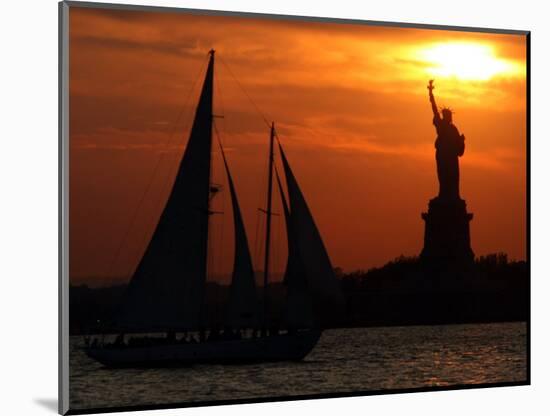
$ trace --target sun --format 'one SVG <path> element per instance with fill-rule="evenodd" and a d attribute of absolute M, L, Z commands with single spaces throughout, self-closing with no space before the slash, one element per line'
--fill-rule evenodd
<path fill-rule="evenodd" d="M 471 81 L 486 81 L 497 76 L 501 76 L 508 77 L 517 75 L 520 71 L 519 65 L 512 61 L 497 56 L 495 50 L 491 45 L 487 44 L 471 42 L 447 42 L 445 43 L 437 43 L 421 48 L 417 52 L 417 59 L 425 63 L 427 75 L 435 77 L 445 77 Z"/>

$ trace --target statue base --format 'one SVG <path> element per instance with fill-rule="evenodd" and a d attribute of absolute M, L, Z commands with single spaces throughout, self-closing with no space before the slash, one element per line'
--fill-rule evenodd
<path fill-rule="evenodd" d="M 429 201 L 429 208 L 427 213 L 422 213 L 422 218 L 425 222 L 424 247 L 420 255 L 421 260 L 426 264 L 434 266 L 443 266 L 443 268 L 472 265 L 475 257 L 470 245 L 470 233 L 469 224 L 473 217 L 473 213 L 467 213 L 465 201 L 459 198 L 453 199 L 445 199 L 437 197 Z"/>

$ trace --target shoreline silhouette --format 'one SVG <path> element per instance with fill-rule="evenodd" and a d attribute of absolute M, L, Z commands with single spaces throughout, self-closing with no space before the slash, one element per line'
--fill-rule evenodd
<path fill-rule="evenodd" d="M 328 313 L 321 317 L 322 325 L 328 328 L 415 325 L 426 325 L 523 321 L 528 319 L 528 298 L 529 294 L 528 265 L 526 261 L 510 261 L 505 254 L 499 253 L 480 257 L 475 260 L 473 273 L 460 279 L 437 280 L 437 276 L 430 276 L 423 273 L 421 258 L 400 256 L 381 267 L 345 273 L 336 267 L 335 271 L 346 300 L 346 310 L 338 317 Z M 126 289 L 125 283 L 101 287 L 91 288 L 84 283 L 70 286 L 70 335 L 98 333 L 97 320 L 104 324 L 109 322 L 118 302 Z M 206 288 L 206 301 L 212 311 L 212 320 L 223 311 L 222 306 L 229 295 L 230 285 L 210 281 Z M 273 299 L 272 307 L 276 310 L 281 308 L 285 297 L 285 288 L 283 282 L 273 282 L 269 289 Z"/>

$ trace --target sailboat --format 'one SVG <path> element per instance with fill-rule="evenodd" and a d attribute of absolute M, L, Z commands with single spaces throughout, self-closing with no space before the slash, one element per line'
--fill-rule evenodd
<path fill-rule="evenodd" d="M 330 305 L 336 308 L 342 305 L 343 298 L 325 246 L 272 123 L 269 136 L 269 166 L 265 212 L 266 226 L 263 265 L 263 295 L 260 301 L 246 233 L 236 190 L 223 147 L 219 142 L 230 193 L 234 228 L 234 257 L 229 300 L 224 314 L 223 333 L 206 321 L 205 285 L 207 278 L 209 219 L 213 213 L 210 206 L 212 197 L 219 189 L 211 183 L 211 162 L 213 135 L 213 92 L 215 52 L 211 49 L 207 68 L 188 142 L 168 198 L 151 239 L 131 279 L 116 319 L 119 336 L 111 343 L 88 343 L 84 350 L 89 357 L 109 367 L 152 367 L 206 363 L 239 363 L 302 360 L 315 346 L 323 333 L 315 312 Z M 282 204 L 287 234 L 288 256 L 284 279 L 286 287 L 286 307 L 282 320 L 287 328 L 283 330 L 271 328 L 269 306 L 270 240 L 274 175 Z M 276 139 L 283 169 L 287 192 L 274 164 Z M 127 343 L 124 338 L 127 334 L 134 336 Z M 161 337 L 142 334 L 166 334 Z M 189 339 L 187 333 L 199 334 Z M 177 334 L 185 334 L 178 339 Z"/>

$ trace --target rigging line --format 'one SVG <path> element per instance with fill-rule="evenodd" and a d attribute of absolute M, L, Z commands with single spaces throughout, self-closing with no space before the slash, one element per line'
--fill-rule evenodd
<path fill-rule="evenodd" d="M 310 125 L 311 126 L 307 126 L 308 131 L 309 129 L 309 134 L 310 134 L 315 137 L 320 138 L 325 137 L 335 137 L 332 135 L 328 135 L 330 136 L 324 135 L 318 130 L 314 127 Z M 275 137 L 279 145 L 282 146 L 282 144 L 279 136 L 277 132 L 277 130 L 275 130 Z"/>
<path fill-rule="evenodd" d="M 225 67 L 235 82 L 244 94 L 252 104 L 268 128 L 271 128 L 271 125 L 260 108 L 259 107 L 248 93 L 244 87 L 237 78 L 225 60 L 222 56 L 218 55 L 219 59 Z M 256 216 L 256 229 L 254 245 L 254 258 L 257 263 L 261 263 L 261 253 L 263 246 L 263 241 L 260 241 L 259 235 L 263 229 L 263 225 L 261 220 L 261 216 L 259 211 L 257 211 Z M 261 197 L 258 193 L 258 206 L 261 206 Z"/>
<path fill-rule="evenodd" d="M 214 267 L 212 277 L 219 279 L 223 273 L 223 264 L 224 242 L 224 220 L 225 218 L 223 202 L 223 195 L 220 195 L 221 189 L 216 196 L 222 197 L 221 203 L 220 218 L 216 220 L 215 224 L 211 225 L 214 227 L 215 234 L 214 247 L 212 253 L 214 260 Z"/>
<path fill-rule="evenodd" d="M 120 243 L 118 247 L 107 271 L 107 275 L 110 275 L 114 267 L 118 260 L 124 246 L 127 240 L 141 206 L 145 200 L 151 186 L 154 181 L 154 178 L 164 155 L 162 154 L 157 161 L 149 180 L 147 185 L 133 213 L 127 228 Z"/>
<path fill-rule="evenodd" d="M 146 187 L 134 211 L 127 228 L 111 262 L 107 271 L 107 275 L 110 275 L 119 258 L 123 248 L 128 238 L 137 217 L 137 215 L 148 194 L 164 155 L 161 153 L 159 157 Z M 191 89 L 184 102 L 184 103 L 179 112 L 175 123 L 169 136 L 168 145 L 172 141 L 176 128 L 185 109 L 200 76 L 204 67 L 204 61 L 201 70 L 197 75 Z"/>
<path fill-rule="evenodd" d="M 272 216 L 271 235 L 272 233 L 271 252 L 271 259 L 272 274 L 274 278 L 277 274 L 278 270 L 278 234 L 278 215 L 275 214 L 276 210 L 275 208 L 277 204 L 276 201 L 277 200 L 276 191 L 274 190 L 272 194 L 272 209 L 271 207 Z M 272 278 L 272 282 L 276 281 Z"/>
<path fill-rule="evenodd" d="M 201 74 L 203 73 L 208 59 L 205 59 L 195 77 L 192 85 L 179 112 L 176 122 L 173 126 L 168 140 L 165 146 L 167 150 L 172 144 L 177 127 L 184 112 L 196 87 Z M 175 175 L 170 175 L 170 172 L 177 170 L 179 157 L 176 151 L 172 162 L 168 162 L 169 167 L 166 171 L 166 175 L 161 179 L 161 183 L 165 184 L 161 191 L 156 198 L 156 203 L 152 204 L 155 206 L 159 206 L 159 211 L 162 211 L 162 195 L 165 194 L 171 182 L 166 179 Z M 144 199 L 150 190 L 152 183 L 151 183 L 156 175 L 159 166 L 162 159 L 166 154 L 161 154 L 151 178 L 151 181 L 146 189 L 142 198 L 136 209 L 135 215 L 130 223 L 126 234 L 123 240 L 122 240 L 120 249 L 121 251 L 128 237 Z M 151 211 L 152 213 L 149 223 L 154 222 L 156 218 L 155 211 Z M 126 275 L 131 275 L 132 267 L 131 263 L 129 269 Z M 189 125 L 188 120 L 184 120 L 184 125 Z M 170 170 L 170 163 L 176 162 L 172 167 Z M 182 134 L 181 138 L 186 137 Z M 176 148 L 178 142 L 176 140 Z M 115 258 L 115 262 L 119 259 Z M 117 257 L 121 254 L 119 253 Z"/>
<path fill-rule="evenodd" d="M 219 256 L 217 256 L 217 263 L 216 267 L 217 271 L 221 276 L 223 268 L 224 238 L 225 219 L 226 197 L 225 199 L 226 193 L 223 191 L 222 196 L 221 224 L 219 235 L 219 242 L 220 246 L 219 251 Z M 212 123 L 217 140 L 221 151 L 221 155 L 225 164 L 225 154 L 223 148 L 221 136 L 216 123 L 215 119 L 213 117 Z M 222 178 L 228 175 L 222 175 Z M 219 181 L 221 183 L 223 179 Z"/>
<path fill-rule="evenodd" d="M 288 251 L 288 243 L 290 238 L 287 232 L 287 220 L 285 210 L 289 208 L 282 205 L 285 203 L 283 200 L 284 195 L 281 193 L 283 192 L 281 178 L 279 174 L 277 166 L 274 163 L 274 170 L 277 181 L 279 185 L 279 190 L 282 191 L 277 193 L 281 211 L 281 216 L 285 219 L 281 219 L 279 224 L 280 240 L 280 245 L 281 253 L 280 262 L 279 266 L 280 266 L 284 276 L 286 269 L 286 263 L 284 263 L 284 257 L 283 252 L 286 251 L 287 259 L 290 254 Z M 279 221 L 279 217 L 277 217 L 277 221 Z"/>
<path fill-rule="evenodd" d="M 266 225 L 263 216 L 265 212 L 260 207 L 263 207 L 264 201 L 264 195 L 258 191 L 257 204 L 258 209 L 256 213 L 257 229 L 259 225 L 259 234 L 257 231 L 256 239 L 256 244 L 258 264 L 263 265 L 264 259 L 265 243 L 265 239 L 260 237 L 260 235 L 264 235 L 266 232 Z M 270 158 L 269 153 L 264 161 L 263 169 L 264 175 L 257 175 L 258 183 L 257 189 L 263 189 L 263 187 L 266 182 L 269 175 Z"/>
<path fill-rule="evenodd" d="M 256 212 L 256 220 L 255 251 L 254 255 L 255 257 L 255 261 L 257 265 L 261 265 L 263 261 L 262 256 L 263 249 L 264 247 L 264 243 L 262 238 L 260 238 L 260 235 L 263 235 L 265 226 L 264 221 L 261 221 L 261 213 L 258 209 Z M 261 266 L 258 266 L 257 271 L 261 271 L 262 270 Z"/>
<path fill-rule="evenodd" d="M 255 226 L 256 224 L 255 230 L 254 251 L 254 260 L 255 264 L 260 264 L 259 253 L 260 253 L 259 244 L 259 237 L 260 229 L 259 231 L 261 221 L 259 219 L 259 211 L 256 211 L 256 217 Z"/>
<path fill-rule="evenodd" d="M 276 274 L 279 270 L 279 235 L 279 220 L 278 216 L 275 216 L 273 231 L 274 231 L 273 246 L 273 273 Z"/>
<path fill-rule="evenodd" d="M 209 292 L 208 288 L 209 288 L 208 282 L 212 280 L 208 278 L 213 268 L 213 260 L 211 254 L 213 250 L 213 242 L 210 237 L 212 232 L 211 227 L 208 227 L 207 246 L 207 252 L 206 267 L 205 280 L 202 287 L 201 302 L 201 313 L 200 311 L 202 325 L 206 322 L 206 326 L 209 326 L 210 322 L 209 322 L 212 317 L 208 315 L 211 310 L 208 306 L 206 299 L 208 298 Z M 214 310 L 214 316 L 216 313 L 215 308 Z M 214 288 L 213 284 L 210 288 Z"/>
<path fill-rule="evenodd" d="M 256 261 L 258 265 L 263 265 L 263 253 L 265 245 L 265 242 L 263 238 L 260 238 L 260 235 L 263 235 L 265 231 L 265 221 L 263 221 L 263 214 L 260 207 L 264 206 L 263 205 L 263 196 L 261 192 L 258 192 L 257 200 L 256 221 L 255 249 L 255 254 Z M 269 156 L 264 162 L 264 167 L 262 170 L 266 175 L 257 175 L 258 183 L 257 189 L 263 189 L 263 185 L 267 180 L 269 165 Z"/>
<path fill-rule="evenodd" d="M 222 119 L 221 123 L 221 128 L 226 135 L 227 133 L 227 128 L 225 118 L 225 102 L 220 85 L 219 77 L 215 77 L 215 87 L 219 100 L 221 111 L 220 115 Z M 226 216 L 222 214 L 221 222 L 220 241 L 219 267 L 220 276 L 222 274 L 224 263 L 223 259 L 224 253 L 224 244 L 226 221 Z M 225 155 L 223 151 L 223 140 L 217 125 L 217 120 L 213 117 L 213 124 L 215 131 L 222 153 L 223 160 L 225 160 Z M 221 194 L 222 202 L 222 212 L 225 213 L 227 206 L 227 193 L 222 190 Z M 226 183 L 228 186 L 229 179 L 223 173 L 220 183 Z M 225 182 L 222 179 L 226 178 Z"/>
<path fill-rule="evenodd" d="M 262 221 L 263 215 L 261 207 L 263 206 L 263 199 L 264 197 L 261 192 L 257 192 L 257 199 L 256 222 L 255 245 L 254 254 L 257 264 L 263 264 L 263 252 L 265 247 L 265 243 L 264 239 L 259 237 L 266 231 L 265 226 L 265 221 Z M 257 180 L 257 184 L 256 189 L 263 189 L 263 185 L 267 180 L 269 173 L 270 160 L 269 155 L 264 161 L 262 172 L 264 172 L 264 175 L 256 175 Z M 271 125 L 269 125 L 270 129 L 271 131 Z"/>
<path fill-rule="evenodd" d="M 275 137 L 278 143 L 278 144 L 282 146 L 277 130 L 275 130 Z"/>
<path fill-rule="evenodd" d="M 225 119 L 225 108 L 224 99 L 222 94 L 218 77 L 214 78 L 215 84 L 215 88 L 217 93 L 219 97 L 219 101 L 221 109 L 221 114 L 217 114 L 222 117 L 222 126 L 221 126 L 225 134 L 227 131 Z"/>
<path fill-rule="evenodd" d="M 222 216 L 221 220 L 220 241 L 220 251 L 218 259 L 218 271 L 220 275 L 223 268 L 223 260 L 222 262 L 224 244 L 223 242 L 225 227 L 225 191 L 222 196 Z M 220 153 L 222 157 L 224 165 L 225 167 L 225 154 L 223 148 L 221 136 L 215 119 L 212 119 L 212 124 L 217 141 L 220 148 Z M 221 176 L 222 178 L 227 176 L 227 171 L 226 174 Z M 229 182 L 229 178 L 227 178 L 226 182 Z"/>
<path fill-rule="evenodd" d="M 252 104 L 268 128 L 271 128 L 271 124 L 266 117 L 259 107 L 248 93 L 244 87 L 237 78 L 223 57 L 218 55 L 219 60 L 220 60 L 227 70 L 228 72 L 244 94 Z M 261 220 L 261 216 L 259 211 L 257 211 L 256 216 L 256 226 L 255 241 L 254 245 L 255 247 L 255 251 L 254 255 L 256 262 L 261 263 L 261 253 L 263 246 L 263 241 L 260 241 L 259 236 L 261 230 L 263 230 L 263 225 Z M 258 206 L 261 206 L 261 196 L 258 192 Z"/>
<path fill-rule="evenodd" d="M 226 222 L 225 218 L 226 218 L 225 214 L 226 208 L 226 193 L 222 188 L 221 192 L 222 204 L 221 227 L 221 231 L 220 242 L 221 246 L 219 251 L 221 252 L 219 256 L 220 260 L 219 272 L 221 277 L 223 271 L 224 261 L 224 251 L 225 243 L 224 245 L 225 232 Z"/>
<path fill-rule="evenodd" d="M 218 253 L 215 264 L 216 271 L 221 277 L 223 269 L 224 236 L 225 220 L 225 215 L 223 214 L 225 211 L 225 192 L 223 192 L 222 196 L 222 209 L 221 207 L 222 216 L 219 222 L 221 222 L 220 226 L 216 228 L 219 248 L 217 248 Z M 225 109 L 223 103 L 223 98 L 219 84 L 218 77 L 214 77 L 214 86 L 217 96 L 220 98 L 216 101 L 220 103 L 220 110 L 219 114 L 216 107 L 214 114 L 221 117 L 224 121 Z M 220 132 L 218 129 L 217 120 L 214 116 L 212 119 L 212 123 L 216 137 L 223 155 L 222 140 Z M 227 174 L 223 175 L 223 167 L 219 180 L 215 180 L 212 182 L 219 182 L 220 188 Z M 225 124 L 223 121 L 220 126 L 224 128 Z"/>
<path fill-rule="evenodd" d="M 157 205 L 160 206 L 162 205 L 161 197 L 168 189 L 171 183 L 168 179 L 174 177 L 179 165 L 178 162 L 182 156 L 178 155 L 178 151 L 175 151 L 172 160 L 168 163 L 168 167 L 162 180 L 161 181 L 164 185 L 164 187 L 157 197 Z M 179 123 L 179 120 L 195 90 L 201 75 L 204 71 L 208 59 L 204 60 L 200 70 L 195 77 L 191 88 L 187 96 L 179 116 L 178 115 L 178 120 L 174 126 L 170 136 L 170 139 L 165 147 L 168 151 L 174 136 L 175 131 Z M 189 111 L 184 118 L 181 131 L 190 130 L 191 126 L 190 125 L 193 118 L 193 111 Z M 175 143 L 174 142 L 175 150 L 177 150 L 177 146 L 181 143 L 183 145 L 184 140 L 188 135 L 183 134 L 179 136 L 180 140 Z M 155 216 L 153 212 L 152 221 L 155 221 Z"/>
<path fill-rule="evenodd" d="M 215 119 L 214 118 L 212 122 L 219 149 L 220 147 L 220 155 L 222 156 L 222 160 L 224 163 L 224 167 L 225 165 L 225 160 L 226 162 L 225 154 L 223 146 L 222 138 L 219 130 L 218 129 L 217 123 Z"/>
<path fill-rule="evenodd" d="M 253 105 L 254 106 L 256 110 L 262 118 L 265 124 L 266 124 L 270 129 L 271 125 L 259 107 L 254 101 L 251 97 L 246 91 L 243 86 L 239 81 L 232 71 L 229 66 L 221 56 L 218 56 L 218 57 L 222 63 L 226 68 L 231 76 L 245 95 Z"/>

